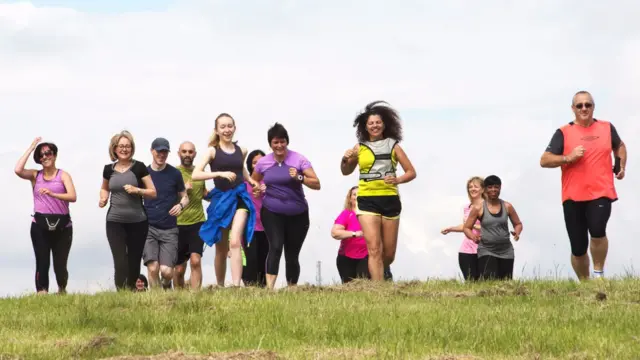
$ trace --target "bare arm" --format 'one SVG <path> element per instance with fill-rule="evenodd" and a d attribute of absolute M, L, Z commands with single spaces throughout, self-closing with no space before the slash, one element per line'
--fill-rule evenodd
<path fill-rule="evenodd" d="M 514 228 L 514 230 L 512 233 L 516 241 L 518 240 L 521 233 L 523 229 L 523 226 L 521 221 L 515 209 L 511 203 L 505 201 L 505 205 L 507 209 L 508 215 L 512 224 Z"/>
<path fill-rule="evenodd" d="M 203 185 L 203 199 L 208 202 L 210 202 L 210 199 L 207 198 L 207 196 L 209 192 L 209 191 L 206 187 L 206 183 L 204 187 Z"/>
<path fill-rule="evenodd" d="M 341 161 L 341 166 L 340 164 L 341 171 L 344 176 L 350 175 L 354 171 L 357 166 L 358 155 L 358 151 L 359 145 L 357 144 L 351 149 L 347 150 Z"/>
<path fill-rule="evenodd" d="M 63 201 L 75 203 L 77 199 L 75 187 L 73 181 L 71 177 L 68 173 L 63 171 L 61 177 L 61 179 L 65 187 L 66 193 L 61 194 L 51 193 L 48 195 L 50 196 Z"/>
<path fill-rule="evenodd" d="M 253 180 L 246 167 L 243 167 L 243 176 L 245 180 L 251 184 L 254 189 L 256 187 L 260 184 L 254 180 Z M 246 148 L 240 148 L 242 149 L 243 157 L 243 163 L 245 162 L 246 158 L 246 157 L 248 153 Z"/>
<path fill-rule="evenodd" d="M 540 166 L 544 168 L 555 168 L 561 166 L 570 162 L 566 156 L 562 155 L 557 155 L 547 151 L 542 154 L 540 161 Z"/>
<path fill-rule="evenodd" d="M 416 178 L 416 171 L 408 157 L 400 145 L 396 145 L 395 150 L 396 156 L 398 160 L 404 171 L 404 174 L 398 177 L 397 178 L 397 184 L 407 183 L 411 181 Z"/>
<path fill-rule="evenodd" d="M 37 170 L 31 169 L 25 169 L 26 164 L 30 155 L 32 154 L 40 140 L 40 138 L 36 138 L 25 152 L 19 159 L 15 167 L 14 171 L 17 176 L 25 180 L 29 180 L 33 183 L 37 174 Z"/>
<path fill-rule="evenodd" d="M 215 158 L 216 150 L 212 147 L 208 149 L 206 156 L 202 158 L 202 159 L 194 169 L 192 176 L 192 180 L 208 180 L 213 179 L 217 177 L 220 177 L 220 173 L 218 172 L 205 171 L 205 167 Z"/>
<path fill-rule="evenodd" d="M 145 198 L 154 199 L 157 197 L 157 192 L 150 175 L 147 175 L 142 178 L 143 183 L 145 187 L 144 189 L 138 189 L 138 193 Z"/>
<path fill-rule="evenodd" d="M 354 237 L 354 232 L 345 230 L 344 226 L 340 224 L 334 224 L 331 230 L 331 237 L 337 240 L 343 240 L 345 239 Z M 355 237 L 361 237 L 363 232 L 359 231 L 355 233 Z"/>
<path fill-rule="evenodd" d="M 99 207 L 104 207 L 107 203 L 109 199 L 110 190 L 109 189 L 109 180 L 103 178 L 102 185 L 101 184 L 100 194 Z"/>
<path fill-rule="evenodd" d="M 320 182 L 313 168 L 308 168 L 304 170 L 303 171 L 303 184 L 307 186 L 309 188 L 315 190 L 320 190 L 321 187 Z"/>
<path fill-rule="evenodd" d="M 618 148 L 614 150 L 614 155 L 619 158 L 620 158 L 620 166 L 621 170 L 626 168 L 627 156 L 627 151 L 626 146 L 622 140 Z"/>
<path fill-rule="evenodd" d="M 472 206 L 471 210 L 468 217 L 464 224 L 463 231 L 466 237 L 477 242 L 480 240 L 480 235 L 474 234 L 473 231 L 474 225 L 477 220 L 481 215 L 482 209 L 477 206 Z"/>

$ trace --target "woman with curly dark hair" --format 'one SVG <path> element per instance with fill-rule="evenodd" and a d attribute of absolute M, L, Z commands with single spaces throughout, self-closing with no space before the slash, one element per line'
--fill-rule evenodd
<path fill-rule="evenodd" d="M 416 176 L 416 172 L 411 162 L 399 143 L 402 139 L 402 127 L 397 112 L 382 101 L 376 101 L 367 105 L 364 112 L 358 115 L 353 123 L 359 143 L 346 151 L 341 162 L 341 173 L 346 176 L 351 174 L 359 166 L 359 180 L 356 212 L 364 234 L 369 254 L 368 264 L 371 280 L 380 281 L 384 279 L 384 269 L 394 261 L 396 250 L 400 215 L 402 207 L 398 192 L 398 185 L 412 181 Z M 401 165 L 404 171 L 404 175 L 396 176 L 397 162 Z"/>

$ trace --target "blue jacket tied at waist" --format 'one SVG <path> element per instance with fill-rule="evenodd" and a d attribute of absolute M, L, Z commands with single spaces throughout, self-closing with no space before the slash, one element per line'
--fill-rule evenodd
<path fill-rule="evenodd" d="M 230 227 L 237 209 L 238 200 L 242 199 L 248 209 L 248 216 L 245 227 L 244 235 L 248 245 L 252 241 L 256 218 L 256 212 L 253 202 L 244 182 L 226 192 L 215 188 L 207 194 L 206 199 L 211 200 L 207 210 L 207 218 L 200 228 L 199 233 L 202 240 L 210 247 L 222 239 L 222 230 Z"/>

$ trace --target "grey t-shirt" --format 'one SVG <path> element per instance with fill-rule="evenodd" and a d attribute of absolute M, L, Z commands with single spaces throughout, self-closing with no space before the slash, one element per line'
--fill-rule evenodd
<path fill-rule="evenodd" d="M 508 224 L 508 214 L 503 200 L 500 200 L 501 209 L 497 214 L 493 214 L 489 211 L 486 200 L 483 203 L 483 214 L 481 220 L 481 240 L 478 245 L 478 249 L 477 253 L 478 257 L 487 256 L 487 255 L 505 259 L 514 259 L 514 249 L 510 240 L 510 236 Z"/>
<path fill-rule="evenodd" d="M 103 172 L 103 178 L 109 181 L 110 199 L 110 205 L 107 215 L 107 221 L 123 223 L 132 223 L 141 222 L 147 220 L 147 215 L 143 205 L 143 201 L 141 196 L 136 194 L 129 194 L 124 190 L 124 186 L 128 184 L 136 187 L 145 188 L 141 178 L 149 175 L 146 166 L 141 162 L 134 160 L 130 168 L 122 173 L 114 170 L 115 164 L 111 164 L 105 165 Z"/>

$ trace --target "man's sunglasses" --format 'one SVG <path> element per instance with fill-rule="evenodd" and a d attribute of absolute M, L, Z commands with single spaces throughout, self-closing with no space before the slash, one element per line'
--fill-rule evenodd
<path fill-rule="evenodd" d="M 591 103 L 579 103 L 574 106 L 578 109 L 582 109 L 583 107 L 588 109 L 593 107 L 593 104 Z"/>

